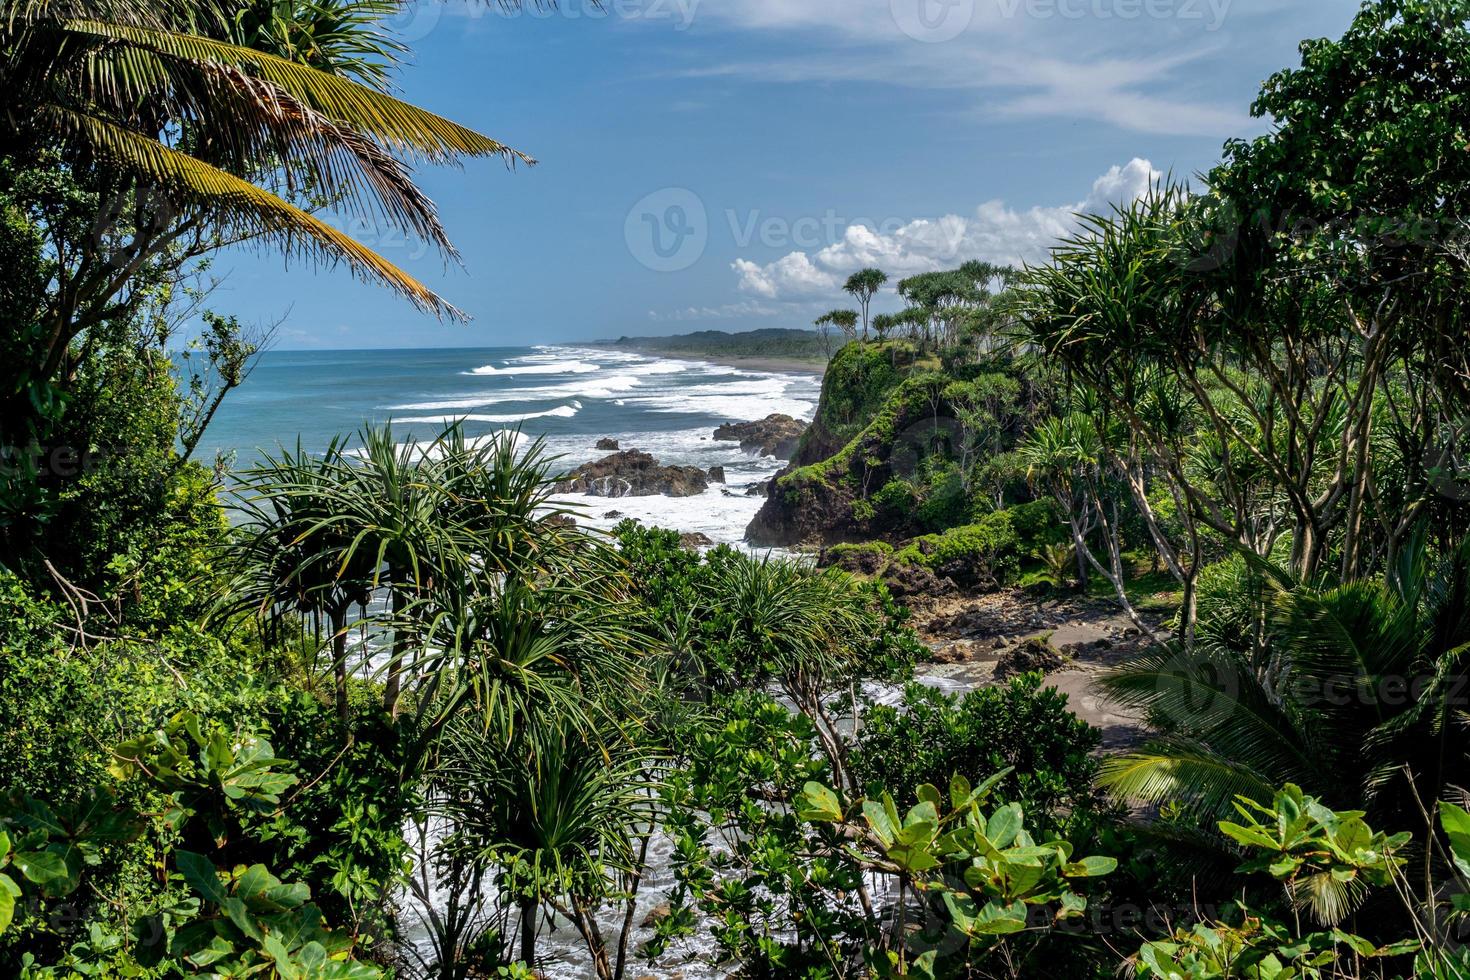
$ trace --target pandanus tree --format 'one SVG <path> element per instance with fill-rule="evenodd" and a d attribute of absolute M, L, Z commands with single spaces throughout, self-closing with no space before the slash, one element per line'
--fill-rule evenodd
<path fill-rule="evenodd" d="M 846 281 L 843 287 L 844 291 L 852 295 L 859 305 L 861 314 L 863 340 L 867 340 L 870 319 L 869 314 L 872 299 L 888 280 L 887 274 L 876 268 L 865 268 L 851 275 Z"/>
<path fill-rule="evenodd" d="M 228 556 L 229 588 L 222 603 L 222 613 L 249 612 L 272 633 L 271 640 L 281 640 L 280 630 L 290 616 L 301 616 L 318 628 L 312 632 L 319 638 L 322 617 L 328 625 L 327 641 L 337 709 L 344 722 L 348 715 L 348 658 L 349 616 L 353 605 L 365 608 L 371 600 L 373 572 L 365 556 L 353 547 L 352 535 L 339 523 L 335 504 L 336 486 L 343 473 L 342 445 L 335 441 L 321 454 L 310 454 L 301 447 L 267 455 L 242 478 L 234 499 L 244 518 L 231 543 Z"/>
<path fill-rule="evenodd" d="M 1230 816 L 1236 795 L 1267 804 L 1278 787 L 1294 782 L 1335 808 L 1367 811 L 1371 820 L 1386 826 L 1421 826 L 1418 798 L 1428 804 L 1460 784 L 1470 749 L 1470 733 L 1464 723 L 1464 692 L 1470 682 L 1470 540 L 1445 554 L 1417 540 L 1383 576 L 1337 585 L 1302 582 L 1274 563 L 1246 556 L 1214 571 L 1215 581 L 1202 597 L 1198 639 L 1192 651 L 1172 643 L 1122 665 L 1101 682 L 1112 699 L 1145 713 L 1160 731 L 1145 747 L 1104 762 L 1102 782 L 1122 798 L 1180 807 L 1182 826 L 1209 827 Z"/>
<path fill-rule="evenodd" d="M 830 325 L 838 327 L 849 340 L 856 338 L 856 328 L 859 321 L 859 316 L 855 311 L 847 310 L 834 310 L 820 316 L 815 322 L 819 327 Z"/>
<path fill-rule="evenodd" d="M 864 637 L 873 625 L 861 612 L 864 604 L 852 579 L 838 570 L 816 571 L 798 561 L 741 556 L 721 563 L 708 583 L 704 601 L 708 609 L 718 610 L 726 628 L 721 662 L 707 665 L 706 670 L 718 683 L 733 686 L 774 681 L 802 712 L 812 718 L 818 737 L 838 783 L 855 791 L 859 788 L 848 783 L 846 741 L 825 700 L 860 674 Z"/>
<path fill-rule="evenodd" d="M 649 833 L 654 817 L 643 755 L 618 731 L 596 738 L 566 718 L 549 717 L 520 732 L 508 742 L 474 722 L 456 724 L 446 735 L 444 751 L 433 778 L 435 804 L 452 829 L 443 846 L 494 872 L 502 900 L 512 905 L 518 923 L 520 960 L 534 969 L 543 908 L 571 921 L 584 939 L 598 980 L 621 980 L 628 964 L 634 905 L 631 897 L 642 869 L 640 838 Z M 615 939 L 605 935 L 596 913 L 611 899 L 627 902 L 621 930 Z"/>
<path fill-rule="evenodd" d="M 1123 502 L 1127 495 L 1111 466 L 1109 444 L 1116 432 L 1100 426 L 1091 415 L 1079 411 L 1043 419 L 1017 448 L 1021 460 L 1026 464 L 1029 483 L 1051 494 L 1068 523 L 1078 565 L 1079 584 L 1085 589 L 1094 569 L 1109 582 L 1124 613 L 1142 631 L 1151 635 L 1153 631 L 1141 618 L 1128 595 L 1122 542 Z M 1102 542 L 1103 557 L 1099 558 L 1093 540 Z"/>
<path fill-rule="evenodd" d="M 890 332 L 897 328 L 899 324 L 898 318 L 891 314 L 884 314 L 880 313 L 872 318 L 872 327 L 880 342 L 886 341 Z"/>

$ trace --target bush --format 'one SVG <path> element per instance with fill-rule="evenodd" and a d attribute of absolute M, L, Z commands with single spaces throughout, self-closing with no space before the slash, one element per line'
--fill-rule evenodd
<path fill-rule="evenodd" d="M 1018 541 L 1018 546 L 1022 554 L 1030 555 L 1048 546 L 1070 544 L 1070 533 L 1054 500 L 1049 497 L 1009 507 L 1005 510 Z"/>
<path fill-rule="evenodd" d="M 977 783 L 1010 766 L 1015 768 L 995 789 L 997 798 L 1020 803 L 1042 832 L 1072 833 L 1099 815 L 1101 803 L 1092 786 L 1099 764 L 1092 754 L 1102 740 L 1100 731 L 1070 713 L 1066 696 L 1052 688 L 1043 688 L 1040 675 L 1028 673 L 1003 686 L 980 688 L 958 697 L 917 684 L 907 685 L 900 706 L 871 705 L 865 712 L 851 757 L 852 770 L 864 784 L 879 787 L 947 786 L 956 772 Z"/>
<path fill-rule="evenodd" d="M 914 488 L 906 481 L 901 479 L 892 479 L 876 493 L 871 496 L 870 501 L 875 511 L 885 516 L 905 517 L 912 513 L 917 499 Z"/>
<path fill-rule="evenodd" d="M 924 494 L 924 499 L 917 509 L 916 516 L 920 525 L 926 530 L 940 531 L 964 524 L 969 518 L 971 506 L 962 474 L 957 464 L 945 462 L 934 467 Z"/>

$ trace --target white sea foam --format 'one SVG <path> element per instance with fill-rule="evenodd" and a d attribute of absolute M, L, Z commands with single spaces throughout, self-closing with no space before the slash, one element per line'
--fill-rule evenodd
<path fill-rule="evenodd" d="M 582 374 L 601 371 L 600 365 L 580 360 L 572 361 L 555 361 L 548 363 L 521 365 L 511 364 L 501 367 L 486 365 L 464 373 L 476 376 L 501 376 L 575 374 Z"/>
<path fill-rule="evenodd" d="M 583 406 L 579 401 L 571 404 L 544 411 L 515 414 L 492 415 L 488 414 L 459 414 L 432 416 L 406 417 L 396 420 L 405 423 L 446 423 L 454 421 L 464 421 L 486 423 L 512 423 L 541 418 L 571 418 L 576 416 Z"/>
<path fill-rule="evenodd" d="M 702 532 L 716 543 L 738 545 L 744 540 L 744 530 L 764 501 L 758 497 L 728 496 L 715 487 L 697 496 L 677 498 L 661 496 L 606 498 L 577 494 L 556 495 L 555 501 L 572 509 L 579 526 L 608 530 L 626 517 L 648 525 L 670 528 L 684 532 Z M 621 516 L 608 517 L 611 512 Z"/>
<path fill-rule="evenodd" d="M 560 400 L 570 398 L 607 399 L 618 393 L 629 391 L 643 383 L 638 376 L 620 374 L 554 385 L 515 388 L 471 394 L 428 402 L 410 403 L 388 406 L 391 411 L 445 411 L 468 410 L 517 401 Z"/>
<path fill-rule="evenodd" d="M 638 406 L 663 414 L 679 413 L 702 414 L 735 420 L 759 419 L 774 413 L 786 414 L 798 418 L 811 418 L 816 407 L 812 399 L 789 395 L 788 391 L 795 383 L 795 379 L 785 376 L 769 375 L 748 380 L 692 385 L 640 393 L 631 399 Z"/>

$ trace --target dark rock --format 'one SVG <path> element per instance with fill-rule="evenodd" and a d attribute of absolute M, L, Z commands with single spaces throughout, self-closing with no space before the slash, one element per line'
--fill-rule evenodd
<path fill-rule="evenodd" d="M 620 519 L 624 517 L 624 514 L 620 511 L 612 510 L 603 514 L 603 519 L 613 520 L 614 519 Z"/>
<path fill-rule="evenodd" d="M 708 476 L 711 481 L 717 483 L 726 483 L 726 477 L 724 467 L 717 465 L 709 468 L 708 472 Z"/>
<path fill-rule="evenodd" d="M 619 441 L 611 438 L 600 438 L 595 445 L 595 449 L 603 451 L 618 451 L 620 448 Z"/>
<path fill-rule="evenodd" d="M 800 438 L 807 428 L 806 424 L 784 414 L 773 414 L 760 421 L 723 424 L 712 433 L 716 441 L 738 441 L 744 451 L 788 460 L 794 455 Z"/>
<path fill-rule="evenodd" d="M 706 535 L 700 532 L 686 532 L 680 534 L 680 546 L 686 550 L 695 551 L 702 547 L 709 547 L 714 545 L 714 541 Z"/>
<path fill-rule="evenodd" d="M 577 526 L 577 522 L 571 515 L 565 514 L 551 514 L 543 520 L 548 525 L 556 527 L 573 527 Z"/>
<path fill-rule="evenodd" d="M 788 468 L 767 483 L 766 500 L 745 531 L 747 539 L 757 547 L 788 547 L 804 544 L 826 545 L 846 541 L 880 538 L 854 521 L 852 504 L 857 492 L 845 481 L 830 485 L 817 481 L 804 481 L 788 486 L 779 482 L 790 473 Z"/>
<path fill-rule="evenodd" d="M 895 563 L 889 567 L 882 579 L 894 596 L 900 599 L 921 598 L 925 599 L 941 597 L 958 593 L 958 588 L 952 580 L 940 577 L 925 566 L 905 563 Z"/>
<path fill-rule="evenodd" d="M 870 576 L 877 574 L 887 562 L 888 557 L 875 550 L 861 549 L 851 549 L 834 554 L 829 550 L 824 550 L 819 559 L 819 565 L 823 567 L 836 567 L 848 572 Z"/>
<path fill-rule="evenodd" d="M 1065 665 L 1066 660 L 1045 638 L 1033 637 L 1010 648 L 1002 654 L 994 670 L 994 678 L 1000 682 L 1028 672 L 1052 673 Z"/>
<path fill-rule="evenodd" d="M 966 590 L 977 592 L 991 592 L 1000 588 L 999 583 L 995 577 L 989 563 L 977 557 L 957 559 L 946 563 L 939 567 L 938 572 L 941 576 L 947 577 Z"/>
<path fill-rule="evenodd" d="M 764 498 L 768 496 L 769 490 L 769 484 L 764 481 L 747 485 L 743 494 L 747 497 L 759 497 Z"/>
<path fill-rule="evenodd" d="M 672 916 L 672 909 L 670 903 L 663 902 L 651 909 L 641 922 L 641 928 L 654 928 L 659 924 Z"/>
<path fill-rule="evenodd" d="M 571 473 L 570 478 L 556 485 L 556 493 L 583 493 L 595 496 L 614 498 L 632 496 L 666 495 L 676 497 L 694 496 L 704 492 L 710 484 L 704 470 L 690 466 L 661 466 L 652 455 L 638 450 L 626 450 L 579 467 Z"/>

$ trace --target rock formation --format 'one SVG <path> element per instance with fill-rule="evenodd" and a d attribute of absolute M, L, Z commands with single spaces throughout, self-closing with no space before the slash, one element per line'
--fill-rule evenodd
<path fill-rule="evenodd" d="M 772 414 L 762 420 L 749 422 L 729 423 L 720 426 L 713 432 L 713 438 L 718 441 L 734 441 L 740 443 L 742 450 L 762 456 L 772 456 L 782 459 L 791 459 L 795 454 L 798 442 L 807 428 L 806 424 L 784 414 Z"/>
<path fill-rule="evenodd" d="M 583 493 L 593 496 L 613 498 L 635 496 L 665 495 L 675 497 L 693 496 L 705 492 L 710 483 L 704 470 L 690 466 L 663 466 L 650 454 L 637 450 L 626 450 L 576 468 L 568 478 L 557 485 L 556 491 L 560 493 Z"/>

